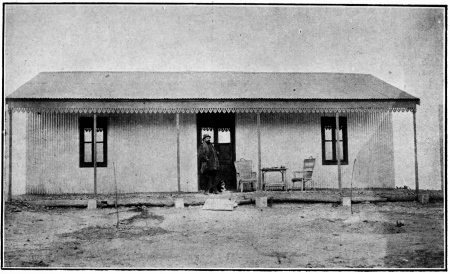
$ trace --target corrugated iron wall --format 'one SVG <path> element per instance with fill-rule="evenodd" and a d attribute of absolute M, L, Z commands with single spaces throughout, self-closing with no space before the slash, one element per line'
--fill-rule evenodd
<path fill-rule="evenodd" d="M 197 153 L 197 137 L 196 114 L 180 114 L 180 163 L 181 191 L 190 192 L 194 192 L 198 191 L 198 177 L 197 172 L 198 168 Z"/>
<path fill-rule="evenodd" d="M 109 119 L 108 132 L 108 168 L 98 168 L 98 193 L 114 193 L 116 180 L 119 193 L 177 191 L 176 156 L 176 137 L 175 114 L 108 114 Z M 93 168 L 79 168 L 79 141 L 78 124 L 79 114 L 63 113 L 31 113 L 27 115 L 26 140 L 27 145 L 26 160 L 26 193 L 34 194 L 93 193 Z M 320 117 L 325 114 L 263 113 L 261 120 L 262 167 L 267 167 L 284 165 L 288 168 L 287 178 L 290 183 L 293 170 L 301 170 L 304 159 L 312 156 L 317 159 L 314 177 L 318 188 L 337 188 L 337 166 L 322 166 Z M 383 113 L 347 113 L 348 129 L 348 148 L 349 164 L 342 166 L 343 187 L 349 187 L 352 181 L 354 187 L 366 188 L 375 187 L 395 187 L 394 158 L 392 134 L 392 112 Z M 196 160 L 196 127 L 195 114 L 181 114 L 181 191 L 196 191 L 198 185 Z M 257 167 L 256 113 L 238 113 L 236 117 L 236 159 L 244 158 L 252 160 L 255 171 Z M 114 181 L 113 162 L 116 170 L 116 177 Z M 356 158 L 356 162 L 352 179 L 353 164 Z"/>
<path fill-rule="evenodd" d="M 321 129 L 320 125 L 322 116 L 333 116 L 324 114 L 312 113 L 295 114 L 279 113 L 274 114 L 262 113 L 261 121 L 262 167 L 283 166 L 288 167 L 287 178 L 290 183 L 293 171 L 302 169 L 303 160 L 312 156 L 316 159 L 314 178 L 316 182 L 316 187 L 323 188 L 338 188 L 336 165 L 322 165 Z M 347 117 L 348 129 L 348 150 L 349 164 L 342 166 L 342 175 L 343 187 L 350 187 L 351 182 L 357 188 L 395 187 L 394 170 L 394 160 L 392 123 L 391 118 L 393 114 L 389 112 L 379 113 L 360 113 L 340 114 Z M 244 158 L 252 160 L 255 171 L 257 167 L 257 155 L 256 114 L 237 114 L 236 123 L 236 150 L 237 159 Z M 279 174 L 269 174 L 269 180 L 275 180 Z M 352 180 L 353 165 L 356 158 L 356 163 Z"/>
<path fill-rule="evenodd" d="M 11 169 L 12 167 L 12 195 L 18 195 L 25 194 L 26 190 L 26 149 L 27 140 L 26 139 L 26 133 L 27 113 L 15 112 L 12 121 L 12 151 L 13 153 Z M 9 189 L 9 170 L 10 166 L 9 159 L 9 137 L 10 132 L 9 125 L 9 112 L 5 117 L 4 146 L 4 155 L 3 176 L 4 190 L 4 197 L 8 197 Z"/>
<path fill-rule="evenodd" d="M 27 180 L 26 193 L 31 194 L 48 194 L 71 193 L 93 193 L 93 187 L 92 180 L 93 174 L 93 169 L 83 169 L 79 168 L 79 149 L 78 114 L 46 113 L 29 113 L 27 119 Z"/>
<path fill-rule="evenodd" d="M 114 161 L 116 171 L 116 181 L 120 192 L 142 192 L 173 191 L 177 191 L 176 158 L 176 138 L 175 115 L 153 114 L 115 114 L 110 116 L 110 130 L 108 135 L 111 139 L 109 145 L 111 153 L 109 157 L 108 169 L 112 170 Z M 100 183 L 99 188 L 100 193 L 114 193 L 114 184 L 105 182 L 114 182 L 113 172 L 99 168 Z"/>
<path fill-rule="evenodd" d="M 384 113 L 368 113 L 365 115 L 352 114 L 349 118 L 353 121 L 349 124 L 349 161 L 349 168 L 346 169 L 346 181 L 350 181 L 353 172 L 353 187 L 390 187 L 395 188 L 394 155 L 392 117 L 392 113 L 386 112 Z M 350 131 L 352 134 L 355 145 L 350 152 L 350 140 Z M 355 163 L 354 170 L 353 169 L 353 163 Z M 346 185 L 350 186 L 348 182 Z"/>
<path fill-rule="evenodd" d="M 97 116 L 108 117 L 108 167 L 98 167 L 97 188 L 98 193 L 114 193 L 116 180 L 119 193 L 174 191 L 178 190 L 177 184 L 176 161 L 176 135 L 175 114 L 106 114 Z M 93 193 L 93 168 L 79 168 L 79 143 L 78 120 L 81 115 L 66 113 L 29 113 L 27 120 L 27 180 L 26 193 L 32 194 L 89 193 Z M 189 158 L 196 159 L 196 143 L 195 114 L 183 114 L 181 118 L 181 135 L 184 143 L 192 145 L 193 149 L 183 149 L 181 163 L 194 171 L 182 169 L 182 190 L 197 191 L 196 160 L 190 162 Z M 114 178 L 113 162 L 116 170 L 116 178 Z"/>

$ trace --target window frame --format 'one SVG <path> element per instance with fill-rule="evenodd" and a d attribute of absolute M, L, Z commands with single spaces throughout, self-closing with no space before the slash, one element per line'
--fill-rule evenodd
<path fill-rule="evenodd" d="M 91 145 L 92 157 L 91 162 L 84 162 L 85 150 L 85 144 L 90 142 L 85 142 L 84 137 L 84 128 L 89 127 L 93 129 L 93 125 L 94 119 L 93 117 L 79 117 L 79 145 L 80 143 L 79 152 L 79 167 L 82 168 L 94 167 L 93 156 L 94 145 L 93 138 L 94 131 L 92 130 L 91 140 L 92 146 Z M 107 133 L 108 121 L 107 117 L 97 117 L 97 128 L 103 128 L 104 133 L 102 142 L 95 142 L 98 143 L 103 143 L 103 162 L 97 162 L 97 167 L 107 167 L 107 158 L 108 160 L 107 153 Z"/>
<path fill-rule="evenodd" d="M 336 117 L 321 117 L 321 131 L 322 141 L 321 139 L 322 145 L 322 165 L 337 165 L 338 163 L 336 155 Z M 348 165 L 348 146 L 347 123 L 347 117 L 339 117 L 339 125 L 342 130 L 342 137 L 343 149 L 343 158 L 340 162 L 341 165 Z M 332 160 L 326 160 L 326 154 L 325 127 L 330 126 L 332 127 Z"/>

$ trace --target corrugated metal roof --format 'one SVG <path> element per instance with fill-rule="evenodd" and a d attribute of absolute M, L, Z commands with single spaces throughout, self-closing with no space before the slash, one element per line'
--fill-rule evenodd
<path fill-rule="evenodd" d="M 41 72 L 6 98 L 13 99 L 212 99 L 216 100 L 227 99 L 334 99 L 338 100 L 355 99 L 361 100 L 378 99 L 419 99 L 371 75 L 365 74 L 335 73 L 311 73 L 229 72 Z"/>

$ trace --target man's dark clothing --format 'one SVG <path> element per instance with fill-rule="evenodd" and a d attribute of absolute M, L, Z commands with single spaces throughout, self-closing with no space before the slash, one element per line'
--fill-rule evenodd
<path fill-rule="evenodd" d="M 201 188 L 204 190 L 208 192 L 212 192 L 214 187 L 215 187 L 216 183 L 217 170 L 206 170 L 202 175 L 203 178 L 202 179 L 203 182 Z"/>
<path fill-rule="evenodd" d="M 203 142 L 199 149 L 200 170 L 201 174 L 201 186 L 202 190 L 209 191 L 212 187 L 216 185 L 216 182 L 215 182 L 218 169 L 219 169 L 219 163 L 216 151 L 213 144 L 209 144 L 205 142 Z"/>

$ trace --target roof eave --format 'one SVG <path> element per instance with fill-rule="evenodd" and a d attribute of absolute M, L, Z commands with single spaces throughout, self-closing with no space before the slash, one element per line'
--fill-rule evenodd
<path fill-rule="evenodd" d="M 6 102 L 35 101 L 37 102 L 48 101 L 56 102 L 55 101 L 67 102 L 80 101 L 87 102 L 85 101 L 103 102 L 135 102 L 168 101 L 173 102 L 180 101 L 178 102 L 187 101 L 256 101 L 276 101 L 315 102 L 313 101 L 322 102 L 331 102 L 335 101 L 342 102 L 358 102 L 371 101 L 375 102 L 392 101 L 409 101 L 414 102 L 418 105 L 420 105 L 420 99 L 415 97 L 413 98 L 352 98 L 17 98 L 6 96 Z"/>
<path fill-rule="evenodd" d="M 259 100 L 253 99 L 249 100 L 239 99 L 240 100 L 197 99 L 179 100 L 181 99 L 163 100 L 120 100 L 112 99 L 108 100 L 102 99 L 91 100 L 67 99 L 8 99 L 8 107 L 19 111 L 48 112 L 65 112 L 88 113 L 96 112 L 101 113 L 119 113 L 146 113 L 150 112 L 155 113 L 178 113 L 183 112 L 190 113 L 213 112 L 343 112 L 366 111 L 411 111 L 416 109 L 416 104 L 420 102 L 415 99 L 407 99 L 387 100 L 383 99 L 371 100 L 346 100 L 324 99 L 320 100 L 290 99 L 269 99 Z"/>

